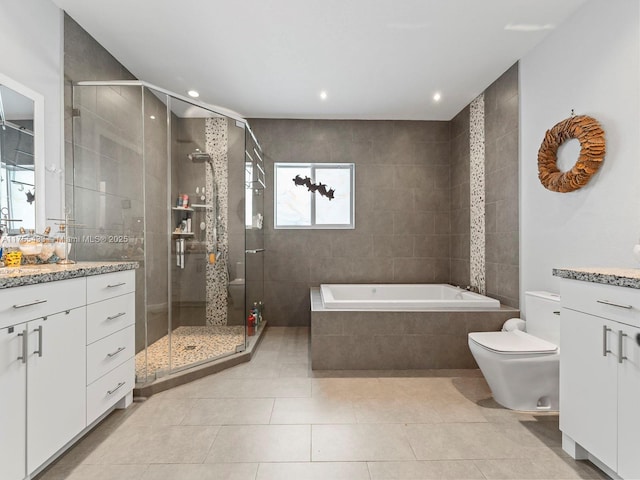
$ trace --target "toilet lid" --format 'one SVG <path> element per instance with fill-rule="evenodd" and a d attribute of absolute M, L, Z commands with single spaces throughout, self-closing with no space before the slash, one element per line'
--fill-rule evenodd
<path fill-rule="evenodd" d="M 557 351 L 559 347 L 552 343 L 518 330 L 510 332 L 481 332 L 469 333 L 469 338 L 477 344 L 487 349 L 500 353 L 508 354 L 539 353 L 553 353 Z"/>

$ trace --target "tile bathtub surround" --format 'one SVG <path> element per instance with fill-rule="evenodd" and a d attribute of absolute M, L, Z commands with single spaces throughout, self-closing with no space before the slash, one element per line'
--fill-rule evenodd
<path fill-rule="evenodd" d="M 470 176 L 470 107 L 468 106 L 451 120 L 451 226 L 450 241 L 451 271 L 450 282 L 455 285 L 470 285 Z"/>
<path fill-rule="evenodd" d="M 511 478 L 546 479 L 607 478 L 589 462 L 570 459 L 562 450 L 557 414 L 513 412 L 502 408 L 494 402 L 479 371 L 442 371 L 330 372 L 311 372 L 308 367 L 308 329 L 270 327 L 253 361 L 136 402 L 129 410 L 115 412 L 35 480 L 123 479 L 132 480 L 202 479 L 213 480 L 327 479 L 346 480 L 435 479 L 488 479 Z"/>
<path fill-rule="evenodd" d="M 419 369 L 473 369 L 478 368 L 469 350 L 467 336 L 470 331 L 498 331 L 506 320 L 519 316 L 519 310 L 503 306 L 500 310 L 455 311 L 387 312 L 365 311 L 318 311 L 315 307 L 320 301 L 320 289 L 312 289 L 312 300 L 314 307 L 311 313 L 311 362 L 313 370 L 373 370 L 396 369 L 406 370 Z"/>
<path fill-rule="evenodd" d="M 485 265 L 486 295 L 499 299 L 503 304 L 519 309 L 519 195 L 518 191 L 519 135 L 519 125 L 518 63 L 516 63 L 484 91 L 485 115 L 485 190 L 486 230 Z"/>
<path fill-rule="evenodd" d="M 265 198 L 265 312 L 269 314 L 270 321 L 283 325 L 309 325 L 309 288 L 324 283 L 445 283 L 450 281 L 450 122 L 396 121 L 359 121 L 254 119 L 249 121 L 264 150 L 268 189 Z M 273 162 L 355 162 L 355 230 L 290 230 L 273 228 Z"/>
<path fill-rule="evenodd" d="M 135 269 L 139 267 L 138 262 L 108 262 L 80 262 L 70 265 L 45 264 L 32 267 L 26 266 L 15 268 L 7 267 L 0 269 L 0 289 L 51 282 L 55 281 L 122 271 Z"/>

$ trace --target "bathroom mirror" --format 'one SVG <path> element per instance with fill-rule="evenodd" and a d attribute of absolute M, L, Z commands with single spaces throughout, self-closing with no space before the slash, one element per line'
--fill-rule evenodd
<path fill-rule="evenodd" d="M 0 225 L 0 229 L 10 234 L 17 234 L 21 227 L 42 232 L 45 223 L 44 206 L 44 161 L 42 157 L 43 149 L 43 97 L 39 94 L 5 76 L 0 73 Z"/>

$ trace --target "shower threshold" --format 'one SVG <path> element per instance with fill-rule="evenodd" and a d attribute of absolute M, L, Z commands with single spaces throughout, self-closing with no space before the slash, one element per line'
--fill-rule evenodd
<path fill-rule="evenodd" d="M 136 354 L 136 386 L 133 396 L 146 397 L 220 371 L 250 360 L 262 337 L 266 328 L 266 321 L 259 328 L 255 336 L 247 337 L 246 349 L 244 349 L 244 326 L 179 327 L 172 332 L 172 370 L 169 371 L 168 336 L 163 337 L 147 348 L 147 364 L 150 379 L 155 371 L 155 379 L 142 383 L 137 380 L 144 377 L 145 367 L 144 350 Z"/>

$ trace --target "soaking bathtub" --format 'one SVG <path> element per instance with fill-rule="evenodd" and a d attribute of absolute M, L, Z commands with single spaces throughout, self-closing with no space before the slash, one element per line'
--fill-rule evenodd
<path fill-rule="evenodd" d="M 311 308 L 311 367 L 315 370 L 420 370 L 443 369 L 478 369 L 469 350 L 467 336 L 469 332 L 499 331 L 506 320 L 519 316 L 520 310 L 502 305 L 496 300 L 446 284 L 358 284 L 354 285 L 332 284 L 312 288 L 310 292 Z"/>
<path fill-rule="evenodd" d="M 338 310 L 413 311 L 452 309 L 500 309 L 500 301 L 447 284 L 322 284 L 320 289 L 322 304 L 325 309 Z"/>

